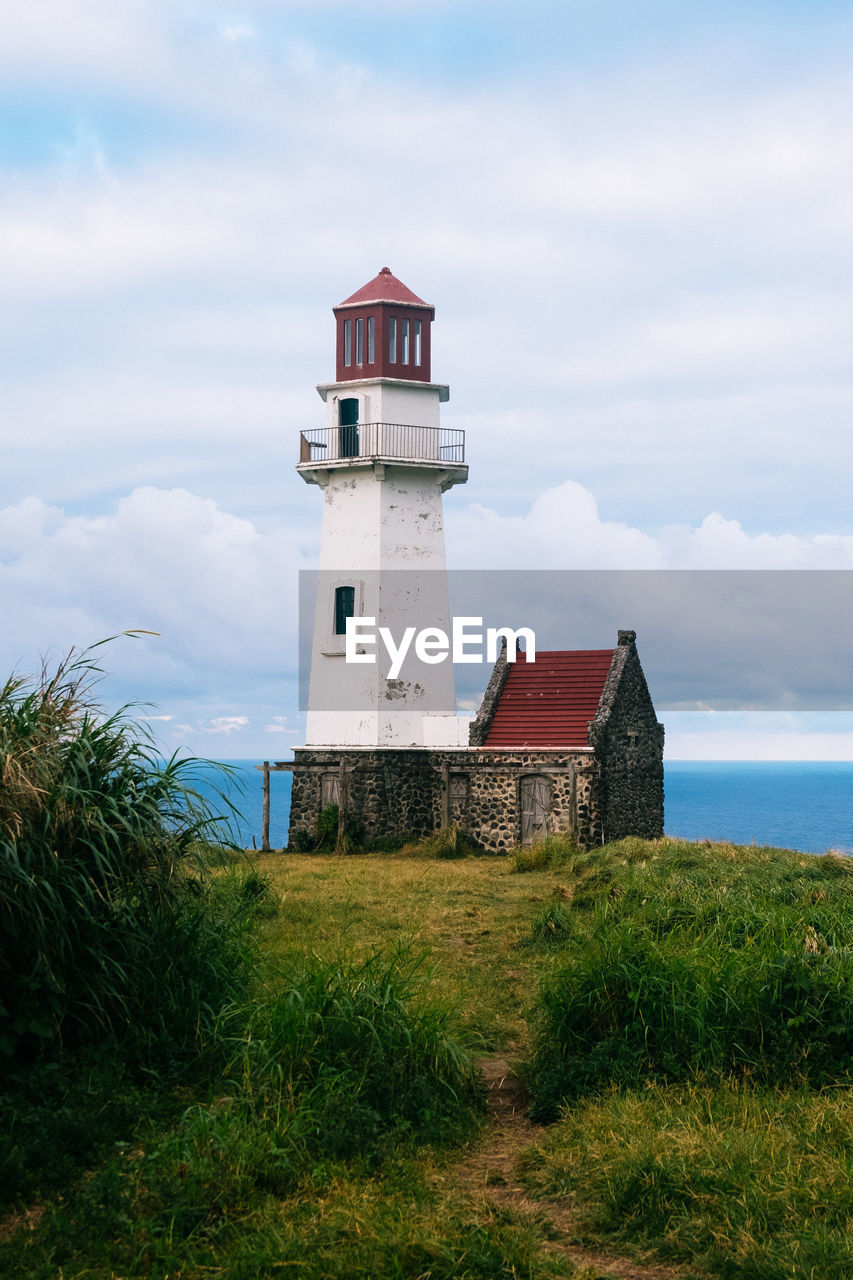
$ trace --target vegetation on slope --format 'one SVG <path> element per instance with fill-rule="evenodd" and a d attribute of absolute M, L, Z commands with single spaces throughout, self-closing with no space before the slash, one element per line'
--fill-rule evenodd
<path fill-rule="evenodd" d="M 831 855 L 820 857 L 730 846 L 624 840 L 611 847 L 606 859 L 598 852 L 574 855 L 562 868 L 571 896 L 571 910 L 559 909 L 559 958 L 540 987 L 531 1085 L 539 1114 L 553 1117 L 560 1103 L 601 1086 L 630 1084 L 646 1078 L 681 1080 L 712 1072 L 725 1077 L 734 1072 L 772 1083 L 848 1083 L 853 1062 L 853 868 L 847 859 Z"/>
<path fill-rule="evenodd" d="M 162 766 L 130 707 L 105 715 L 93 698 L 92 685 L 100 674 L 91 652 L 71 657 L 33 683 L 14 676 L 0 690 L 0 986 L 0 1053 L 12 1058 L 36 1052 L 40 1041 L 74 1045 L 111 1035 L 168 1043 L 171 1049 L 191 1049 L 209 1033 L 211 1012 L 236 993 L 245 976 L 245 913 L 211 898 L 211 882 L 198 877 L 200 843 L 218 823 L 191 786 L 194 761 L 172 759 Z"/>
<path fill-rule="evenodd" d="M 196 761 L 159 762 L 130 708 L 106 715 L 91 694 L 99 670 L 90 653 L 68 659 L 33 683 L 14 677 L 0 692 L 0 980 L 0 1048 L 5 1064 L 0 1131 L 0 1267 L 5 1273 L 114 1275 L 203 1274 L 224 1258 L 240 1273 L 251 1236 L 244 1273 L 254 1275 L 265 1255 L 299 1257 L 303 1245 L 279 1231 L 256 1236 L 258 1205 L 273 1217 L 280 1198 L 328 1181 L 333 1162 L 372 1168 L 394 1145 L 444 1140 L 467 1131 L 481 1102 L 470 1059 L 453 1034 L 447 1006 L 423 996 L 422 961 L 407 948 L 392 948 L 358 959 L 304 955 L 283 965 L 259 956 L 252 934 L 278 910 L 267 882 L 235 851 L 206 843 L 218 822 L 191 786 Z M 494 1261 L 497 1247 L 485 1238 L 483 1256 Z"/>
<path fill-rule="evenodd" d="M 0 1272 L 31 1277 L 258 1277 L 292 1271 L 308 1280 L 447 1279 L 627 1275 L 626 1266 L 576 1269 L 542 1215 L 498 1203 L 453 1174 L 481 1102 L 470 1055 L 528 1056 L 534 1107 L 553 1121 L 519 1160 L 530 1199 L 565 1206 L 560 1239 L 605 1254 L 651 1250 L 661 1264 L 682 1263 L 682 1276 L 762 1280 L 853 1277 L 848 1221 L 853 1195 L 853 1090 L 850 1085 L 850 874 L 847 861 L 720 845 L 630 841 L 585 853 L 561 838 L 504 860 L 476 856 L 455 833 L 396 852 L 335 856 L 199 857 L 208 818 L 179 766 L 157 768 L 129 715 L 104 716 L 92 702 L 88 657 L 31 687 L 11 681 L 2 698 L 0 850 L 7 1069 L 0 1122 Z"/>

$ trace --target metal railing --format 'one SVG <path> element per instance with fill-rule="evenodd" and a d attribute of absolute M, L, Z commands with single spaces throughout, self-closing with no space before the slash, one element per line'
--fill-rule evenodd
<path fill-rule="evenodd" d="M 439 463 L 464 463 L 465 441 L 465 430 L 391 423 L 372 422 L 304 430 L 300 432 L 300 447 L 299 464 L 328 462 L 337 464 L 356 459 L 381 459 Z"/>

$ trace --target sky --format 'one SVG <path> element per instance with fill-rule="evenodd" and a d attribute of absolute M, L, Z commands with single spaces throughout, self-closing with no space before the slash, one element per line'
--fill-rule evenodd
<path fill-rule="evenodd" d="M 433 377 L 452 386 L 442 423 L 466 429 L 469 482 L 445 495 L 448 563 L 459 570 L 670 570 L 853 570 L 853 367 L 853 132 L 853 11 L 828 0 L 528 0 L 424 0 L 416 6 L 389 0 L 44 0 L 0 6 L 0 665 L 21 672 L 113 635 L 99 652 L 106 703 L 133 701 L 162 746 L 216 757 L 285 758 L 305 732 L 297 697 L 297 574 L 317 560 L 321 494 L 295 474 L 299 430 L 325 422 L 315 385 L 334 377 L 332 308 L 386 266 L 434 305 Z M 709 697 L 696 662 L 686 661 L 683 688 L 655 695 L 670 758 L 853 759 L 850 678 L 839 656 L 814 702 Z M 720 630 L 749 642 L 743 599 L 720 607 Z M 843 617 L 828 597 L 810 637 L 838 636 Z M 578 647 L 611 647 L 592 620 Z"/>

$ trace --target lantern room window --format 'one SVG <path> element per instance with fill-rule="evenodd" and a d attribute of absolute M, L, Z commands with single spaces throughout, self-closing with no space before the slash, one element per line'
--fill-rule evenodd
<path fill-rule="evenodd" d="M 414 357 L 414 364 L 419 367 L 422 362 L 422 322 L 418 320 L 413 321 Z"/>
<path fill-rule="evenodd" d="M 375 318 L 371 315 L 367 320 L 367 361 L 369 365 L 375 363 Z"/>
<path fill-rule="evenodd" d="M 389 363 L 396 363 L 397 339 L 397 321 L 395 317 L 389 317 L 388 322 L 388 353 Z"/>
<path fill-rule="evenodd" d="M 363 320 L 359 318 L 355 320 L 356 338 L 356 365 L 363 365 Z"/>
<path fill-rule="evenodd" d="M 409 320 L 404 318 L 401 322 L 401 361 L 404 365 L 409 363 Z"/>
<path fill-rule="evenodd" d="M 352 366 L 352 324 L 351 320 L 344 320 L 344 362 L 345 366 Z"/>

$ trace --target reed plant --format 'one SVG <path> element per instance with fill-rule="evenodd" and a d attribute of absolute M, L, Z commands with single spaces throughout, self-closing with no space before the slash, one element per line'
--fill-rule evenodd
<path fill-rule="evenodd" d="M 12 676 L 0 692 L 0 1054 L 32 1054 L 42 1042 L 60 1041 L 67 1045 L 105 1035 L 157 1035 L 193 1040 L 211 1009 L 231 990 L 241 965 L 241 902 L 201 879 L 204 844 L 220 823 L 192 784 L 198 762 L 173 758 L 163 764 L 132 706 L 105 714 L 92 692 L 101 673 L 94 650 L 70 656 L 34 681 Z"/>

